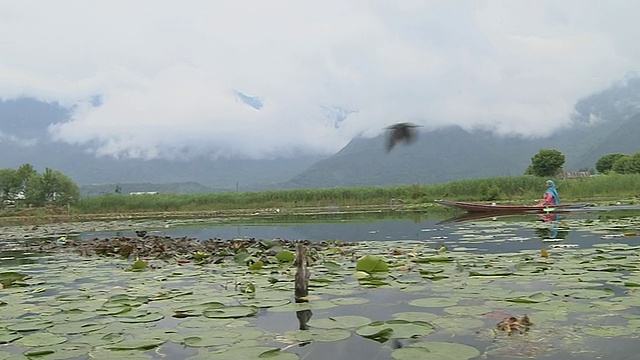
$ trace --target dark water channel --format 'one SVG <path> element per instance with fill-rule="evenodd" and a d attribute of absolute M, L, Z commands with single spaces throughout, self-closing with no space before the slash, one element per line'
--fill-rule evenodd
<path fill-rule="evenodd" d="M 267 239 L 308 240 L 315 242 L 338 240 L 344 242 L 389 241 L 421 242 L 436 250 L 444 245 L 448 252 L 467 251 L 477 254 L 513 254 L 525 252 L 537 255 L 543 249 L 566 252 L 600 247 L 604 244 L 631 246 L 640 246 L 640 213 L 633 211 L 569 213 L 554 217 L 528 215 L 466 220 L 423 214 L 413 214 L 392 218 L 332 217 L 316 219 L 312 221 L 290 221 L 266 223 L 209 224 L 175 228 L 146 229 L 153 234 L 201 239 Z M 546 334 L 516 335 L 501 339 L 503 347 L 494 352 L 486 351 L 497 343 L 495 327 L 499 319 L 481 316 L 484 326 L 463 331 L 438 331 L 424 337 L 378 341 L 355 335 L 340 341 L 315 341 L 290 347 L 285 351 L 294 353 L 304 360 L 340 359 L 359 360 L 391 359 L 393 351 L 419 341 L 451 342 L 469 345 L 479 350 L 481 354 L 473 359 L 504 359 L 535 358 L 555 360 L 566 359 L 640 359 L 640 301 L 609 317 L 603 316 L 607 311 L 602 299 L 597 298 L 604 310 L 556 320 L 553 327 L 540 323 Z M 446 292 L 439 288 L 432 291 L 429 279 L 424 281 L 425 289 L 415 292 L 407 292 L 389 288 L 361 288 L 348 296 L 367 298 L 367 303 L 314 310 L 308 314 L 314 319 L 356 315 L 384 321 L 393 319 L 397 313 L 427 311 L 447 319 L 450 315 L 442 307 L 426 308 L 409 304 L 412 300 L 432 296 L 445 296 L 456 293 L 453 288 Z M 256 326 L 276 334 L 299 329 L 299 313 L 291 312 L 283 313 L 261 310 L 254 320 Z M 40 254 L 22 254 L 18 251 L 0 251 L 0 271 L 18 271 L 22 266 L 37 267 Z M 635 327 L 623 336 L 598 336 L 570 341 L 574 327 L 584 329 L 593 325 Z M 161 346 L 162 357 L 170 359 L 182 359 L 199 354 L 199 350 L 169 342 Z M 539 279 L 526 284 L 518 282 L 508 285 L 501 279 L 495 281 L 509 291 L 520 288 L 545 290 L 551 287 L 541 274 Z M 135 229 L 115 232 L 93 232 L 80 234 L 81 239 L 119 235 L 132 236 Z M 474 307 L 485 306 L 485 296 L 480 293 L 475 297 L 467 296 L 459 305 Z M 171 328 L 177 325 L 178 319 L 166 318 L 155 326 Z M 523 305 L 519 308 L 505 308 L 504 311 L 516 311 L 521 314 L 540 311 Z M 631 267 L 625 270 L 623 277 L 637 279 L 640 269 Z M 2 352 L 18 354 L 11 344 L 0 344 L 0 360 Z M 609 285 L 618 296 L 635 289 Z M 323 295 L 322 300 L 338 299 L 342 296 Z M 148 350 L 144 355 L 159 358 L 158 353 Z M 276 339 L 263 345 L 283 346 Z M 504 342 L 513 341 L 513 352 Z M 443 359 L 457 359 L 455 353 Z M 605 286 L 608 277 L 598 283 Z M 553 316 L 543 322 L 554 322 Z M 631 250 L 639 257 L 638 250 Z"/>

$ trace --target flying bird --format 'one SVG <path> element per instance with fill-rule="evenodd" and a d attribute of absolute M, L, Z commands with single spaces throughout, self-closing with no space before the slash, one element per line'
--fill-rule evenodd
<path fill-rule="evenodd" d="M 414 142 L 417 137 L 417 132 L 415 128 L 421 126 L 416 124 L 405 122 L 397 123 L 387 127 L 388 132 L 387 135 L 387 141 L 386 148 L 388 153 L 394 148 L 397 143 L 404 142 L 408 144 Z"/>

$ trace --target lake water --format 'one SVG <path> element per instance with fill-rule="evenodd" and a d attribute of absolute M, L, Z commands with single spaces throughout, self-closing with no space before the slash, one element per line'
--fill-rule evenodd
<path fill-rule="evenodd" d="M 256 272 L 230 270 L 212 264 L 203 266 L 183 265 L 178 271 L 173 265 L 138 273 L 125 273 L 122 268 L 131 261 L 99 260 L 34 254 L 25 257 L 18 252 L 0 252 L 2 270 L 29 274 L 33 280 L 27 286 L 0 290 L 0 359 L 24 358 L 21 353 L 47 348 L 52 350 L 38 359 L 60 359 L 71 346 L 81 354 L 71 358 L 85 359 L 84 350 L 95 358 L 106 358 L 227 359 L 259 357 L 235 352 L 243 349 L 280 348 L 274 359 L 342 359 L 361 360 L 384 359 L 505 359 L 528 358 L 561 359 L 636 359 L 640 333 L 640 217 L 636 211 L 602 212 L 570 213 L 547 217 L 535 215 L 499 217 L 461 221 L 425 214 L 366 217 L 330 217 L 294 222 L 211 224 L 174 228 L 147 229 L 151 234 L 201 239 L 266 239 L 309 240 L 314 243 L 338 241 L 364 243 L 358 247 L 324 251 L 319 262 L 311 266 L 311 297 L 308 309 L 287 304 L 292 287 L 291 272 L 281 265 Z M 256 300 L 260 309 L 255 316 L 220 318 L 206 316 L 179 318 L 171 317 L 175 308 L 206 299 L 243 304 Z M 113 308 L 111 294 L 151 298 L 150 293 L 179 289 L 195 292 L 182 298 L 157 299 L 139 304 L 130 311 L 147 311 L 136 317 L 97 315 L 95 311 Z M 98 329 L 79 335 L 70 331 L 36 330 L 15 330 L 20 322 L 40 320 L 57 330 L 57 323 L 85 321 Z M 391 269 L 366 279 L 354 277 L 356 260 L 370 254 L 384 258 Z M 522 333 L 506 334 L 495 326 L 509 316 L 520 317 L 527 314 L 534 324 Z M 115 351 L 116 345 L 129 341 L 150 341 L 137 338 L 143 333 L 153 333 L 159 345 L 146 349 Z M 80 238 L 135 236 L 132 228 L 116 232 L 86 232 Z M 46 306 L 61 314 L 75 308 L 67 305 L 79 298 L 73 321 L 42 310 Z M 258 289 L 248 299 L 236 289 L 250 283 Z M 106 341 L 117 334 L 124 337 L 124 342 Z M 234 335 L 232 340 L 221 335 L 222 331 Z M 45 333 L 48 337 L 43 340 L 32 335 Z M 49 336 L 65 336 L 64 343 Z M 325 324 L 335 320 L 337 329 Z M 310 330 L 298 330 L 304 322 Z M 16 334 L 22 337 L 2 343 Z M 327 263 L 336 264 L 332 271 Z M 151 318 L 139 323 L 133 320 Z"/>

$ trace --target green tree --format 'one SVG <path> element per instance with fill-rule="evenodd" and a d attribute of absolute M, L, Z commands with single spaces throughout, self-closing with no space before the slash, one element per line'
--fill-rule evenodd
<path fill-rule="evenodd" d="M 640 152 L 630 156 L 626 155 L 616 160 L 613 164 L 611 170 L 621 174 L 629 174 L 640 173 Z"/>
<path fill-rule="evenodd" d="M 15 170 L 11 169 L 0 169 L 0 207 L 4 208 L 11 200 L 12 202 L 19 189 L 19 183 L 17 175 Z"/>
<path fill-rule="evenodd" d="M 607 174 L 611 170 L 613 165 L 616 161 L 622 157 L 627 155 L 620 153 L 611 153 L 605 155 L 598 159 L 595 165 L 597 171 L 602 174 Z"/>
<path fill-rule="evenodd" d="M 526 173 L 538 176 L 545 177 L 557 175 L 561 171 L 565 161 L 565 157 L 563 153 L 554 149 L 541 149 L 537 154 L 532 157 L 530 167 Z"/>
<path fill-rule="evenodd" d="M 58 206 L 72 204 L 79 200 L 80 196 L 80 191 L 78 186 L 69 178 L 60 172 L 47 168 L 43 174 L 32 173 L 26 181 L 25 191 L 25 195 L 27 203 L 34 206 L 43 206 L 48 204 L 52 204 Z"/>

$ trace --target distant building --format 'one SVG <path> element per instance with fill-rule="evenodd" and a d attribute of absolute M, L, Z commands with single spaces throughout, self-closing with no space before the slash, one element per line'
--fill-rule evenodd
<path fill-rule="evenodd" d="M 130 192 L 129 196 L 130 195 L 156 195 L 160 193 L 157 191 L 151 191 L 149 192 Z"/>
<path fill-rule="evenodd" d="M 593 175 L 589 172 L 587 171 L 575 171 L 573 172 L 566 172 L 559 175 L 559 177 L 563 179 L 576 178 L 580 178 L 589 177 Z"/>

